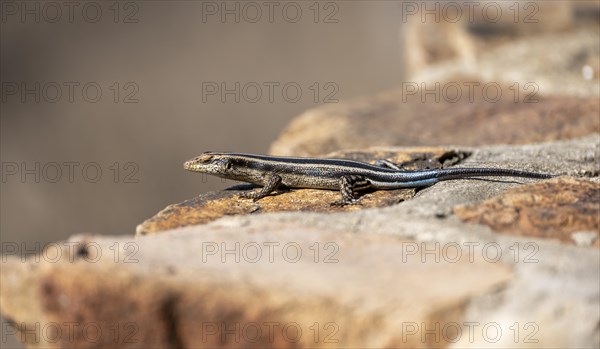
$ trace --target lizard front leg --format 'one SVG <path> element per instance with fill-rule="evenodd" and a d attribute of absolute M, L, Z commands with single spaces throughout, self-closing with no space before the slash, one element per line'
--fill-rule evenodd
<path fill-rule="evenodd" d="M 247 192 L 240 194 L 240 197 L 245 198 L 252 199 L 255 201 L 265 197 L 274 191 L 280 186 L 282 179 L 279 175 L 275 174 L 271 174 L 266 177 L 264 186 L 260 190 Z"/>

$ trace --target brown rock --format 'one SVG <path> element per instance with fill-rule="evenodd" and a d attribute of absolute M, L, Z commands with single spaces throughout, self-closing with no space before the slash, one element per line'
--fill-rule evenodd
<path fill-rule="evenodd" d="M 0 283 L 2 286 L 0 289 L 0 309 L 7 323 L 14 327 L 12 331 L 5 327 L 2 328 L 3 336 L 2 344 L 6 344 L 7 334 L 16 331 L 20 333 L 19 340 L 30 348 L 58 348 L 59 346 L 55 343 L 50 343 L 41 339 L 42 326 L 39 324 L 51 324 L 52 322 L 46 315 L 43 310 L 43 306 L 39 301 L 39 291 L 38 287 L 32 287 L 39 282 L 38 275 L 38 265 L 34 263 L 25 263 L 23 260 L 15 259 L 11 261 L 13 263 L 3 263 L 7 259 L 3 258 L 0 270 Z M 19 275 L 19 280 L 15 283 L 15 275 Z M 21 302 L 12 302 L 17 299 L 23 300 Z M 24 301 L 28 299 L 37 301 Z"/>
<path fill-rule="evenodd" d="M 236 228 L 198 226 L 172 234 L 163 234 L 132 241 L 102 237 L 91 237 L 71 241 L 86 246 L 77 255 L 67 254 L 58 262 L 51 263 L 42 258 L 38 264 L 30 259 L 25 264 L 13 258 L 2 266 L 0 298 L 3 304 L 12 304 L 1 310 L 17 324 L 25 320 L 15 308 L 27 306 L 37 310 L 26 315 L 45 328 L 54 323 L 60 335 L 52 337 L 45 333 L 39 334 L 39 347 L 54 346 L 74 348 L 185 348 L 294 347 L 298 348 L 329 347 L 445 347 L 450 339 L 439 333 L 445 324 L 462 324 L 464 308 L 471 298 L 494 290 L 511 280 L 512 272 L 503 264 L 486 262 L 478 256 L 463 255 L 461 259 L 437 262 L 430 256 L 423 261 L 421 254 L 406 254 L 405 244 L 418 244 L 383 235 L 368 236 L 285 226 L 278 230 L 268 230 L 258 225 L 241 232 Z M 438 342 L 433 334 L 422 339 L 422 330 L 437 328 Z M 418 331 L 407 336 L 403 328 L 408 324 Z M 22 289 L 32 290 L 26 294 L 15 292 Z"/>
<path fill-rule="evenodd" d="M 425 3 L 407 2 L 406 20 L 402 23 L 400 33 L 403 39 L 405 71 L 408 81 L 446 81 L 449 76 L 459 73 L 475 75 L 486 81 L 505 82 L 510 85 L 517 81 L 524 83 L 536 82 L 541 94 L 599 96 L 600 50 L 599 30 L 600 20 L 600 4 L 596 1 L 527 1 L 527 6 L 536 13 L 530 13 L 536 20 L 516 20 L 511 16 L 500 16 L 493 21 L 482 11 L 469 11 L 465 3 L 453 3 L 454 6 L 462 6 L 456 19 L 444 6 L 426 8 Z M 512 3 L 484 0 L 474 6 L 499 6 L 504 14 L 511 12 Z M 420 13 L 414 13 L 418 8 Z"/>
<path fill-rule="evenodd" d="M 249 185 L 240 185 L 224 191 L 207 193 L 181 203 L 170 205 L 153 217 L 138 225 L 136 231 L 138 235 L 144 235 L 194 224 L 205 224 L 223 216 L 234 215 L 247 215 L 257 213 L 292 211 L 306 211 L 333 212 L 352 211 L 366 208 L 390 206 L 413 197 L 415 193 L 415 189 L 405 189 L 369 192 L 363 195 L 358 205 L 339 207 L 329 205 L 341 198 L 339 192 L 323 190 L 307 189 L 280 191 L 278 195 L 271 195 L 256 202 L 238 197 L 241 192 L 254 189 Z M 468 152 L 462 152 L 440 148 L 417 148 L 395 151 L 376 149 L 365 151 L 348 151 L 329 154 L 330 157 L 350 159 L 365 162 L 373 162 L 379 159 L 386 159 L 399 164 L 406 169 L 440 168 L 444 165 L 454 164 L 468 156 Z"/>
<path fill-rule="evenodd" d="M 515 91 L 509 86 L 502 87 L 502 98 L 496 102 L 487 102 L 483 97 L 483 82 L 462 78 L 455 81 L 463 91 L 463 97 L 456 102 L 440 97 L 440 93 L 427 95 L 423 92 L 407 95 L 406 89 L 384 93 L 379 95 L 352 100 L 307 111 L 290 122 L 270 148 L 270 154 L 292 156 L 317 156 L 338 150 L 364 148 L 376 146 L 432 146 L 452 144 L 473 146 L 499 143 L 510 144 L 520 144 L 573 138 L 592 134 L 600 131 L 600 102 L 597 97 L 585 98 L 562 96 L 543 96 L 533 95 L 534 101 L 524 101 L 526 94 L 521 94 L 518 103 L 514 102 Z M 474 99 L 470 102 L 466 83 L 480 83 L 473 93 Z"/>
<path fill-rule="evenodd" d="M 583 231 L 596 232 L 595 246 L 600 247 L 598 242 L 600 235 L 600 184 L 588 180 L 569 177 L 560 177 L 555 179 L 538 183 L 521 186 L 508 191 L 501 195 L 477 204 L 469 206 L 459 206 L 454 208 L 454 213 L 464 221 L 487 225 L 495 231 L 500 233 L 516 235 L 558 239 L 565 243 L 575 243 L 571 234 Z"/>

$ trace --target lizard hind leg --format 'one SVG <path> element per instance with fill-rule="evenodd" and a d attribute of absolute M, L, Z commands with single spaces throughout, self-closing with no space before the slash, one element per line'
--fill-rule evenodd
<path fill-rule="evenodd" d="M 366 189 L 370 187 L 370 182 L 365 178 L 361 176 L 351 175 L 347 175 L 340 178 L 340 188 L 341 200 L 336 202 L 332 203 L 332 206 L 343 206 L 357 203 L 356 194 L 356 190 L 362 190 Z"/>
<path fill-rule="evenodd" d="M 401 170 L 400 166 L 397 166 L 399 165 L 388 160 L 382 159 L 375 161 L 374 165 L 377 166 L 390 169 L 397 170 Z"/>

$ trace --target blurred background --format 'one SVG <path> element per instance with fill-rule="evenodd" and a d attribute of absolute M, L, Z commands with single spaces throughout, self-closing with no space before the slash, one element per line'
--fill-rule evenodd
<path fill-rule="evenodd" d="M 157 1 L 125 2 L 76 2 L 70 19 L 70 7 L 49 5 L 45 2 L 14 2 L 16 9 L 3 3 L 1 46 L 2 93 L 1 154 L 3 177 L 1 185 L 1 241 L 24 242 L 32 248 L 82 232 L 101 234 L 133 234 L 136 225 L 166 206 L 227 185 L 219 179 L 197 175 L 181 169 L 184 161 L 207 150 L 215 150 L 264 153 L 288 121 L 307 109 L 352 97 L 371 94 L 397 86 L 402 79 L 401 51 L 398 30 L 401 7 L 397 2 L 277 2 L 270 17 L 268 6 L 246 6 L 244 2 Z M 54 24 L 58 8 L 63 14 Z M 258 7 L 263 15 L 257 21 Z"/>
<path fill-rule="evenodd" d="M 75 2 L 70 8 L 59 3 L 35 1 L 2 1 L 0 43 L 2 95 L 0 114 L 2 179 L 0 185 L 0 236 L 3 254 L 11 253 L 16 243 L 18 255 L 40 252 L 44 245 L 83 232 L 133 235 L 137 225 L 166 206 L 231 184 L 185 171 L 181 166 L 184 161 L 207 150 L 239 151 L 264 153 L 286 123 L 304 110 L 329 102 L 377 92 L 393 87 L 402 79 L 398 30 L 399 2 L 341 2 L 331 3 L 295 2 L 282 12 L 285 3 L 278 3 L 270 16 L 268 7 L 261 6 L 262 16 L 257 20 L 257 10 L 241 2 L 159 1 L 117 2 L 113 1 Z M 233 90 L 240 85 L 238 94 L 203 94 L 203 82 L 206 88 L 215 86 Z M 3 332 L 2 347 L 20 347 L 11 335 L 6 339 Z M 221 17 L 221 5 L 226 6 L 235 13 Z M 257 99 L 257 84 L 263 95 Z M 302 97 L 295 97 L 298 86 Z"/>
<path fill-rule="evenodd" d="M 221 180 L 188 172 L 181 167 L 183 162 L 207 150 L 264 153 L 290 120 L 310 108 L 397 88 L 404 81 L 426 71 L 426 66 L 454 56 L 469 65 L 478 52 L 486 51 L 495 30 L 517 37 L 535 32 L 571 30 L 575 16 L 597 24 L 599 1 L 580 1 L 576 9 L 567 2 L 552 1 L 548 12 L 541 5 L 536 24 L 522 27 L 522 21 L 508 20 L 487 28 L 471 21 L 468 26 L 436 26 L 432 33 L 418 16 L 406 21 L 407 7 L 401 1 L 296 1 L 292 2 L 194 1 L 76 1 L 72 2 L 8 1 L 1 2 L 0 65 L 1 74 L 0 145 L 1 166 L 0 201 L 0 236 L 3 254 L 34 254 L 47 244 L 83 232 L 106 235 L 135 234 L 135 226 L 167 206 L 209 191 L 232 185 Z M 533 9 L 520 2 L 521 20 Z M 482 40 L 469 41 L 470 33 L 483 33 Z M 592 78 L 598 80 L 596 60 L 591 63 Z M 507 8 L 518 2 L 500 2 Z"/>

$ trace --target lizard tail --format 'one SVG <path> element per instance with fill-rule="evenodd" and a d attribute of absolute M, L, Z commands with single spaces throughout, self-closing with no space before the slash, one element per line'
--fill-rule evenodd
<path fill-rule="evenodd" d="M 475 177 L 490 176 L 515 177 L 546 179 L 557 177 L 556 175 L 532 172 L 511 169 L 491 168 L 451 168 L 449 169 L 444 169 L 438 170 L 438 173 L 436 177 L 439 180 L 445 180 L 465 178 Z"/>

